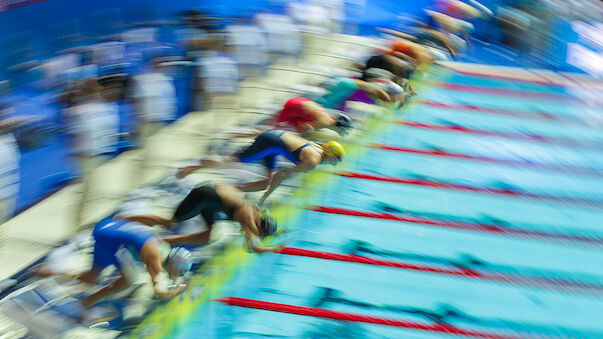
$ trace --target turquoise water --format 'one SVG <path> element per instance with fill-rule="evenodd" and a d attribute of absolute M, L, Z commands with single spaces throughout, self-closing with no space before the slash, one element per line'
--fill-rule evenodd
<path fill-rule="evenodd" d="M 603 307 L 603 296 L 403 269 L 279 254 L 266 254 L 256 257 L 250 267 L 236 276 L 222 295 L 294 305 L 317 307 L 325 309 L 433 325 L 433 315 L 448 314 L 447 323 L 462 329 L 494 333 L 509 331 L 524 336 L 553 335 L 572 337 L 603 337 L 603 325 L 600 314 Z M 298 229 L 291 247 L 441 267 L 452 267 L 449 261 L 469 263 L 468 257 L 500 272 L 519 272 L 603 283 L 603 246 L 595 247 L 537 238 L 504 236 L 500 234 L 431 226 L 422 224 L 300 210 L 301 216 L 290 228 Z M 335 176 L 335 184 L 315 201 L 316 205 L 364 211 L 397 213 L 401 212 L 449 220 L 482 221 L 501 221 L 510 227 L 566 234 L 580 232 L 603 236 L 602 211 L 598 207 L 419 186 Z M 477 186 L 503 186 L 525 191 L 603 200 L 603 181 L 600 177 L 552 172 L 533 168 L 518 167 L 373 149 L 369 149 L 360 159 L 349 160 L 347 171 L 407 178 L 420 176 L 435 180 Z M 172 337 L 179 338 L 418 338 L 452 337 L 445 333 L 355 322 L 347 322 L 233 306 L 215 302 L 207 305 Z M 603 151 L 578 149 L 524 141 L 427 130 L 398 125 L 371 140 L 377 143 L 423 149 L 435 148 L 475 155 L 588 166 L 599 171 L 603 168 Z M 474 128 L 513 132 L 527 130 L 552 136 L 602 141 L 602 135 L 599 129 L 436 108 L 418 104 L 413 106 L 405 119 L 428 123 L 451 122 Z M 491 107 L 546 110 L 553 114 L 589 115 L 593 113 L 569 105 L 496 96 L 479 95 L 429 87 L 420 93 L 420 98 L 449 103 L 466 103 Z M 561 89 L 454 75 L 451 79 L 458 83 L 557 92 Z M 373 251 L 358 250 L 359 243 Z"/>

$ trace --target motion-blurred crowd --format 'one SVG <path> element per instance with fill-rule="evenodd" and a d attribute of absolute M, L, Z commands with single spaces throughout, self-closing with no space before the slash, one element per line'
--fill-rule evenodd
<path fill-rule="evenodd" d="M 3 38 L 3 73 L 6 80 L 0 81 L 0 217 L 3 221 L 15 213 L 17 206 L 22 208 L 73 179 L 86 176 L 98 165 L 124 151 L 144 145 L 144 138 L 188 112 L 209 109 L 216 97 L 234 103 L 240 80 L 247 77 L 261 77 L 271 61 L 281 57 L 296 59 L 303 53 L 307 35 L 357 31 L 345 19 L 345 15 L 361 14 L 365 9 L 365 3 L 338 0 L 320 1 L 290 2 L 283 14 L 254 11 L 230 18 L 213 17 L 199 10 L 189 10 L 173 14 L 170 20 L 123 23 L 118 9 L 100 11 L 90 16 L 90 22 L 64 22 L 48 27 L 52 40 L 41 46 L 30 31 Z M 486 39 L 490 32 L 496 31 L 502 42 L 518 50 L 542 51 L 550 36 L 547 17 L 562 16 L 579 19 L 600 19 L 603 11 L 599 1 L 513 0 L 479 3 L 475 1 L 438 0 L 420 17 L 405 18 L 404 24 L 381 30 L 392 40 L 379 52 L 397 57 L 396 63 L 389 63 L 382 58 L 369 59 L 365 69 L 384 67 L 403 83 L 415 70 L 436 60 L 454 59 L 471 47 L 469 35 Z M 32 154 L 45 145 L 54 145 L 56 151 L 45 150 Z M 77 160 L 75 167 L 64 166 L 71 160 Z M 78 209 L 77 224 L 81 223 L 81 205 Z M 82 205 L 88 197 L 82 196 Z"/>

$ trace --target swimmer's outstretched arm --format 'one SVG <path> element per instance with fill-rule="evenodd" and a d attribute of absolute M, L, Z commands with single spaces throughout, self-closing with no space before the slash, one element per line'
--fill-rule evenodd
<path fill-rule="evenodd" d="M 173 297 L 183 292 L 187 289 L 188 285 L 186 284 L 181 284 L 180 286 L 174 289 L 164 292 L 155 291 L 155 297 L 162 299 L 168 299 Z"/>
<path fill-rule="evenodd" d="M 268 188 L 264 194 L 261 198 L 259 202 L 260 205 L 263 204 L 266 198 L 287 178 L 296 172 L 303 172 L 308 171 L 313 169 L 320 163 L 320 159 L 316 158 L 314 159 L 310 158 L 302 161 L 295 166 L 291 168 L 284 168 L 278 171 L 270 177 L 270 184 Z"/>
<path fill-rule="evenodd" d="M 262 205 L 266 199 L 281 183 L 295 171 L 296 167 L 292 168 L 284 168 L 278 171 L 273 175 L 271 176 L 268 188 L 259 201 L 259 204 Z"/>
<path fill-rule="evenodd" d="M 170 298 L 186 290 L 187 286 L 186 284 L 182 285 L 175 289 L 167 291 L 158 291 L 157 286 L 159 273 L 163 271 L 163 264 L 162 266 L 163 259 L 158 250 L 149 248 L 149 251 L 143 254 L 141 250 L 140 260 L 145 264 L 146 268 L 150 275 L 152 279 L 153 284 L 155 291 L 155 297 L 160 298 Z"/>
<path fill-rule="evenodd" d="M 254 251 L 254 252 L 259 253 L 274 252 L 284 247 L 281 245 L 273 245 L 265 246 L 261 244 L 261 240 L 256 236 L 247 234 L 247 243 L 248 247 Z"/>
<path fill-rule="evenodd" d="M 364 81 L 360 80 L 355 80 L 356 84 L 358 88 L 369 93 L 373 95 L 379 99 L 388 102 L 392 102 L 393 100 L 389 94 L 383 89 L 380 87 Z"/>
<path fill-rule="evenodd" d="M 281 235 L 282 234 L 288 233 L 292 231 L 291 229 L 287 229 L 283 228 L 284 229 L 278 229 L 275 234 L 277 236 Z"/>

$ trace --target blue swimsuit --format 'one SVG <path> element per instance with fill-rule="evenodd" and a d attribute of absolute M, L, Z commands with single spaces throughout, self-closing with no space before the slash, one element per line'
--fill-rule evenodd
<path fill-rule="evenodd" d="M 139 258 L 140 251 L 144 244 L 150 239 L 155 238 L 159 239 L 150 227 L 134 222 L 120 219 L 106 218 L 97 224 L 92 233 L 95 240 L 93 259 L 93 268 L 99 271 L 114 264 L 117 268 L 121 268 L 121 265 L 115 254 L 122 246 L 132 253 L 135 258 Z"/>
<path fill-rule="evenodd" d="M 279 154 L 295 164 L 300 163 L 300 155 L 302 149 L 311 145 L 311 143 L 308 143 L 291 152 L 287 148 L 281 137 L 284 133 L 284 131 L 278 130 L 270 130 L 259 135 L 252 144 L 237 155 L 239 161 L 247 163 L 257 162 L 263 159 L 266 166 L 272 172 L 275 168 L 276 158 Z"/>

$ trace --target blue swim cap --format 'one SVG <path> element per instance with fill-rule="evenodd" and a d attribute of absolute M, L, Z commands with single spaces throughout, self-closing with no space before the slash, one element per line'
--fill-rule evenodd
<path fill-rule="evenodd" d="M 182 247 L 174 247 L 170 251 L 166 261 L 166 265 L 171 268 L 174 268 L 181 275 L 183 275 L 191 269 L 193 262 L 191 252 L 186 249 Z"/>

